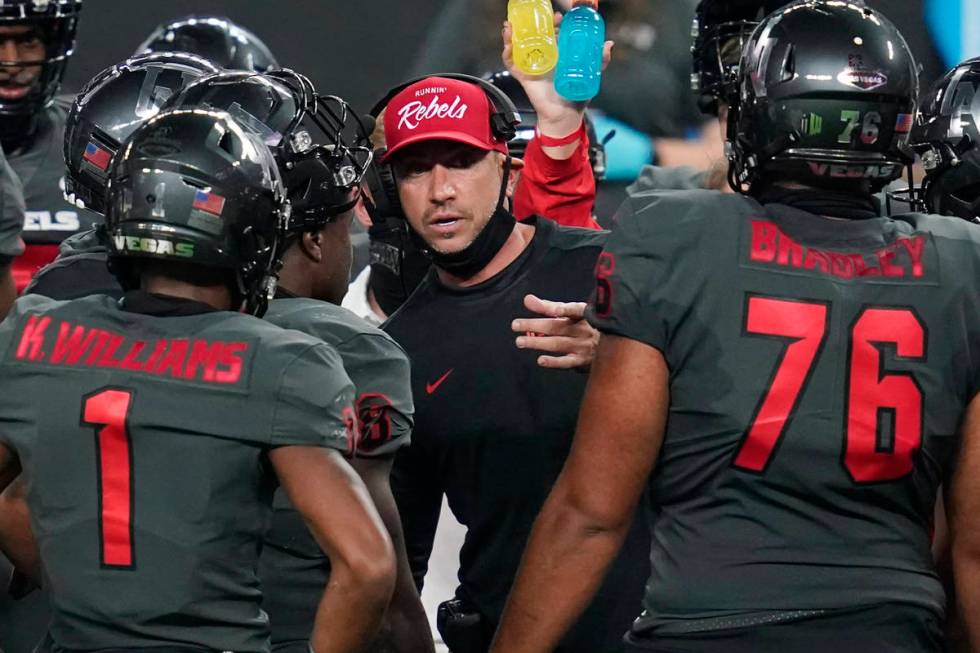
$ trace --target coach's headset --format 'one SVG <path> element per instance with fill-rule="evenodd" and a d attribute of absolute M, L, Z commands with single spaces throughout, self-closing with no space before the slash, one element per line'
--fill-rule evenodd
<path fill-rule="evenodd" d="M 369 115 L 375 122 L 391 100 L 403 90 L 416 83 L 432 77 L 439 77 L 464 81 L 478 86 L 485 92 L 491 104 L 490 127 L 494 139 L 505 143 L 513 139 L 521 122 L 521 117 L 515 105 L 505 93 L 489 82 L 474 76 L 457 73 L 428 74 L 411 80 L 392 88 L 370 111 Z M 373 203 L 372 220 L 383 220 L 390 217 L 404 218 L 392 165 L 381 161 L 386 152 L 387 148 L 375 148 L 373 161 L 364 177 L 371 194 Z M 508 174 L 510 161 L 508 156 Z"/>

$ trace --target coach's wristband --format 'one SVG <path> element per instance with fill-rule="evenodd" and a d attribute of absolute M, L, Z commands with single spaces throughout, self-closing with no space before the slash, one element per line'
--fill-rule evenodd
<path fill-rule="evenodd" d="M 586 134 L 584 118 L 578 129 L 566 136 L 557 138 L 548 136 L 541 133 L 540 129 L 536 129 L 536 135 L 542 147 L 559 147 L 571 144 L 583 138 Z"/>

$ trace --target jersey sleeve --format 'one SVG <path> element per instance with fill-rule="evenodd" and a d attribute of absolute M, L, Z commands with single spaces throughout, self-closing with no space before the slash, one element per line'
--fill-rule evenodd
<path fill-rule="evenodd" d="M 596 265 L 596 288 L 589 306 L 588 319 L 600 331 L 640 341 L 667 353 L 671 334 L 693 304 L 705 272 L 697 253 L 701 219 L 692 218 L 692 208 L 697 202 L 679 198 L 667 198 L 673 193 L 650 194 L 628 198 L 617 214 L 611 235 Z"/>
<path fill-rule="evenodd" d="M 21 237 L 25 216 L 25 202 L 22 184 L 10 165 L 0 153 L 0 264 L 6 264 L 24 251 L 24 244 Z"/>
<path fill-rule="evenodd" d="M 359 438 L 353 453 L 360 457 L 376 457 L 389 455 L 409 444 L 413 423 L 414 408 L 411 387 L 409 360 L 403 349 L 387 333 L 360 333 L 337 346 L 344 362 L 344 366 L 356 389 L 355 408 L 358 424 Z"/>
<path fill-rule="evenodd" d="M 350 452 L 356 439 L 356 423 L 354 417 L 354 387 L 344 368 L 339 355 L 328 346 L 322 343 L 311 346 L 293 359 L 283 371 L 279 383 L 272 422 L 271 446 L 317 446 L 335 449 L 346 454 Z"/>
<path fill-rule="evenodd" d="M 596 193 L 596 186 L 588 155 L 589 142 L 583 128 L 579 146 L 569 159 L 559 161 L 551 158 L 543 151 L 538 138 L 532 138 L 528 144 L 524 159 L 525 166 L 515 192 L 514 201 L 514 216 L 521 220 L 534 215 L 545 217 L 563 225 L 596 229 L 601 229 L 592 216 Z"/>

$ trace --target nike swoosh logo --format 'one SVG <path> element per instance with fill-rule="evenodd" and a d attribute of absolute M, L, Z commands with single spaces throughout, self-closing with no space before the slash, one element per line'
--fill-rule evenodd
<path fill-rule="evenodd" d="M 426 392 L 430 395 L 434 393 L 438 388 L 452 373 L 455 369 L 450 369 L 436 381 L 433 383 L 426 383 Z"/>

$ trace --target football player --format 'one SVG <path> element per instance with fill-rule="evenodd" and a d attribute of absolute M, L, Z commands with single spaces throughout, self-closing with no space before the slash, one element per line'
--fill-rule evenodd
<path fill-rule="evenodd" d="M 27 481 L 27 500 L 53 613 L 50 636 L 54 650 L 79 650 L 189 647 L 220 651 L 267 651 L 269 637 L 256 570 L 276 477 L 332 561 L 330 587 L 320 604 L 309 647 L 322 651 L 359 651 L 375 633 L 392 590 L 395 564 L 388 536 L 362 484 L 341 455 L 357 442 L 353 388 L 335 351 L 317 339 L 256 319 L 274 289 L 289 205 L 269 147 L 222 112 L 175 110 L 152 118 L 131 136 L 113 162 L 107 216 L 111 264 L 126 292 L 121 302 L 102 295 L 61 303 L 33 295 L 23 298 L 0 330 L 7 403 L 0 412 L 0 477 L 5 485 L 21 468 Z M 23 401 L 25 394 L 46 402 Z"/>
<path fill-rule="evenodd" d="M 320 98 L 307 79 L 289 70 L 263 75 L 235 70 L 206 76 L 178 92 L 167 102 L 166 109 L 227 109 L 266 143 L 273 144 L 278 167 L 284 174 L 291 207 L 281 286 L 265 318 L 280 326 L 299 330 L 326 341 L 338 351 L 357 391 L 356 408 L 364 436 L 348 454 L 365 483 L 399 549 L 399 580 L 381 637 L 377 643 L 395 651 L 426 651 L 432 648 L 428 626 L 401 544 L 400 523 L 388 481 L 388 473 L 395 450 L 408 444 L 413 413 L 406 356 L 389 336 L 336 305 L 346 291 L 351 257 L 347 231 L 368 152 L 343 132 L 352 115 L 343 101 Z M 312 629 L 321 589 L 329 577 L 330 562 L 308 531 L 282 489 L 275 492 L 275 517 L 262 558 L 260 576 L 265 590 L 263 607 L 271 617 L 273 646 L 278 650 L 304 649 Z M 160 53 L 135 57 L 99 76 L 73 109 L 67 140 L 70 185 L 101 211 L 105 178 L 84 161 L 86 144 L 95 137 L 118 132 L 122 126 L 115 118 L 125 116 L 129 122 L 146 61 L 163 61 L 175 75 L 190 55 Z M 97 289 L 119 295 L 118 283 L 105 278 L 105 252 L 109 245 L 107 232 L 100 230 L 71 239 L 75 249 L 40 271 L 28 290 L 57 298 L 80 297 Z M 318 126 L 318 145 L 306 128 Z M 100 146 L 115 150 L 115 146 L 99 139 Z"/>
<path fill-rule="evenodd" d="M 707 191 L 638 194 L 628 200 L 598 265 L 593 321 L 603 333 L 569 461 L 537 521 L 493 651 L 512 653 L 549 652 L 594 591 L 621 541 L 640 495 L 653 496 L 652 572 L 642 613 L 627 636 L 630 651 L 869 651 L 943 651 L 944 596 L 930 552 L 930 529 L 939 483 L 951 473 L 957 452 L 964 527 L 975 532 L 980 368 L 980 296 L 974 271 L 980 263 L 980 230 L 960 219 L 914 214 L 880 218 L 872 196 L 912 159 L 906 142 L 916 109 L 917 67 L 904 40 L 885 16 L 856 2 L 804 0 L 766 17 L 745 45 L 738 74 L 739 100 L 728 122 L 736 196 Z"/>
<path fill-rule="evenodd" d="M 268 143 L 277 143 L 274 150 L 292 205 L 280 282 L 265 318 L 276 325 L 316 336 L 336 349 L 356 388 L 355 409 L 362 437 L 350 452 L 351 462 L 367 486 L 397 549 L 398 575 L 395 591 L 380 635 L 371 648 L 394 652 L 421 653 L 434 650 L 431 635 L 405 553 L 398 511 L 388 481 L 395 452 L 410 443 L 413 408 L 407 356 L 391 337 L 339 305 L 347 290 L 352 257 L 350 230 L 358 190 L 369 158 L 366 135 L 344 101 L 317 95 L 309 80 L 288 70 L 270 74 L 230 72 L 209 76 L 190 85 L 168 103 L 167 107 L 207 107 L 232 109 Z M 330 561 L 311 534 L 285 492 L 279 490 L 274 498 L 275 516 L 261 559 L 260 576 L 264 590 L 263 608 L 270 616 L 273 649 L 282 653 L 303 653 L 314 623 L 320 591 L 331 575 Z"/>
<path fill-rule="evenodd" d="M 142 122 L 155 114 L 157 108 L 143 91 L 149 85 L 156 89 L 155 93 L 174 93 L 186 82 L 208 72 L 218 72 L 215 67 L 202 59 L 184 54 L 164 53 L 135 57 L 98 74 L 77 97 L 66 118 L 67 160 L 66 189 L 73 197 L 101 215 L 105 211 L 104 193 L 111 157 L 122 143 Z M 90 230 L 70 236 L 59 246 L 63 255 L 36 275 L 26 290 L 58 299 L 72 299 L 98 293 L 107 293 L 120 298 L 123 291 L 106 266 L 107 238 L 103 232 L 96 238 Z M 47 601 L 42 589 L 11 603 L 0 596 L 0 632 L 9 653 L 31 650 L 39 641 L 48 621 Z M 0 506 L 5 516 L 16 515 L 22 503 L 23 486 L 19 482 L 9 489 Z M 22 593 L 29 589 L 29 585 L 20 583 Z M 9 573 L 0 573 L 0 578 L 6 579 Z"/>
<path fill-rule="evenodd" d="M 73 53 L 77 23 L 82 4 L 80 0 L 13 0 L 0 6 L 0 142 L 10 164 L 23 184 L 26 207 L 23 238 L 26 244 L 26 251 L 14 261 L 14 278 L 18 292 L 26 285 L 35 271 L 56 257 L 59 243 L 73 233 L 90 228 L 98 217 L 65 201 L 63 194 L 63 173 L 62 147 L 65 121 L 71 99 L 57 97 L 68 61 Z"/>

